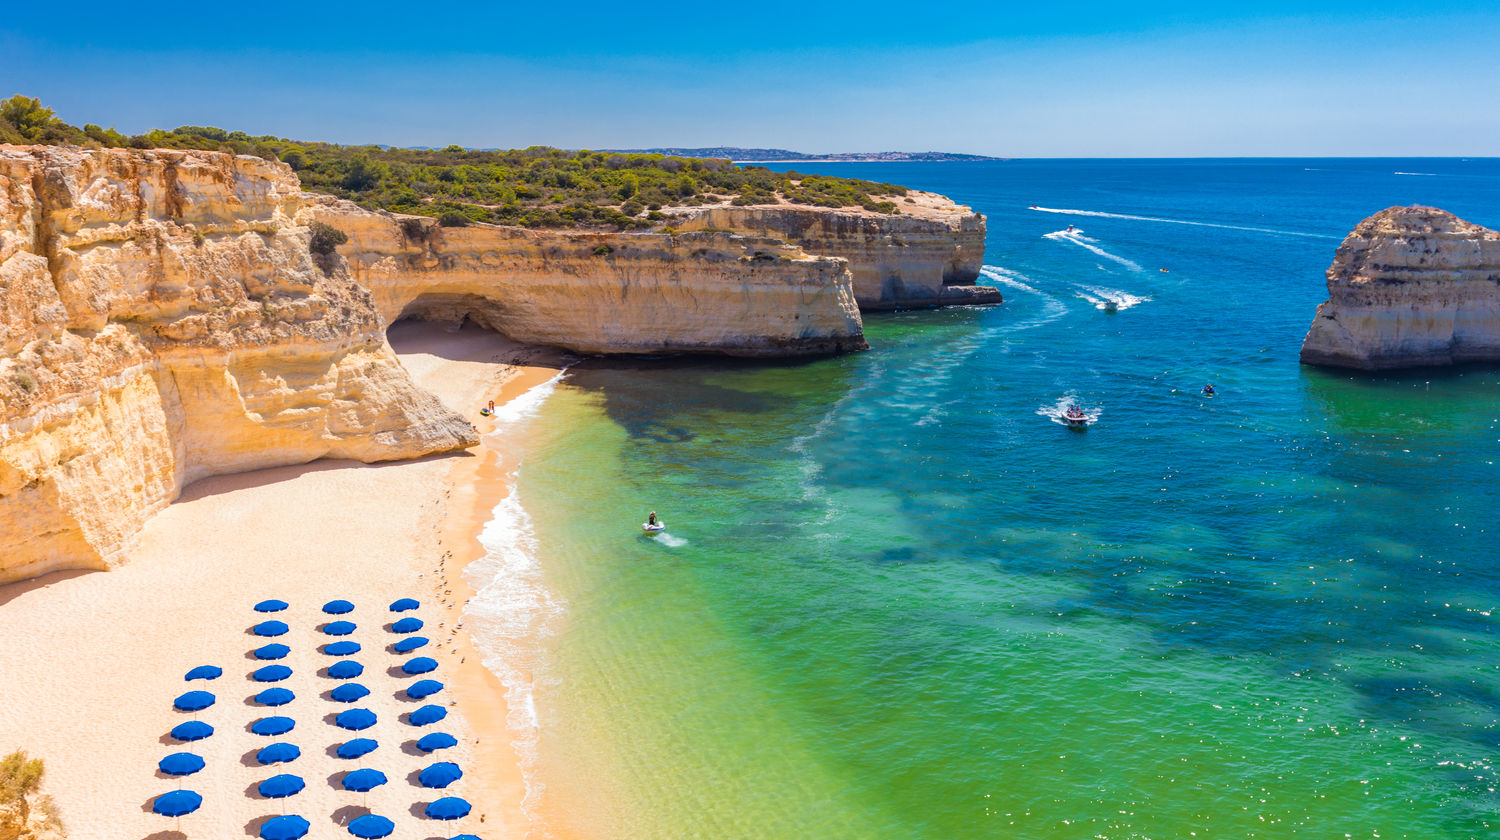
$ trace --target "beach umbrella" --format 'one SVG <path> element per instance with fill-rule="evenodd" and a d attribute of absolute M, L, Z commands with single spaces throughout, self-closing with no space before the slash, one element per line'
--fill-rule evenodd
<path fill-rule="evenodd" d="M 278 660 L 283 658 L 289 654 L 290 648 L 284 644 L 276 643 L 272 643 L 259 648 L 253 651 L 253 655 L 256 659 L 263 660 Z"/>
<path fill-rule="evenodd" d="M 256 670 L 251 675 L 252 679 L 259 682 L 277 682 L 286 679 L 292 675 L 292 669 L 284 665 L 269 665 Z"/>
<path fill-rule="evenodd" d="M 335 725 L 343 729 L 354 731 L 361 731 L 374 725 L 377 719 L 374 713 L 365 709 L 352 709 L 338 714 L 335 719 Z"/>
<path fill-rule="evenodd" d="M 324 645 L 323 652 L 327 655 L 342 657 L 352 655 L 361 651 L 361 645 L 352 641 L 339 641 Z"/>
<path fill-rule="evenodd" d="M 482 840 L 478 836 L 470 834 L 465 834 L 461 835 L 458 835 L 452 838 L 449 838 L 449 840 Z"/>
<path fill-rule="evenodd" d="M 429 679 L 424 679 L 414 683 L 405 690 L 406 695 L 410 698 L 420 700 L 442 691 L 444 687 L 443 683 Z"/>
<path fill-rule="evenodd" d="M 174 739 L 185 742 L 190 742 L 204 739 L 212 735 L 214 730 L 211 725 L 198 721 L 187 721 L 171 729 L 170 734 Z"/>
<path fill-rule="evenodd" d="M 410 652 L 428 644 L 430 640 L 426 637 L 420 636 L 411 636 L 395 642 L 392 646 L 392 650 L 397 653 L 402 654 Z"/>
<path fill-rule="evenodd" d="M 310 825 L 307 820 L 297 815 L 286 815 L 276 817 L 266 822 L 260 830 L 259 835 L 263 840 L 298 840 L 307 834 Z"/>
<path fill-rule="evenodd" d="M 180 711 L 197 712 L 212 706 L 216 699 L 213 694 L 205 691 L 198 690 L 187 692 L 176 698 L 173 704 L 174 708 Z"/>
<path fill-rule="evenodd" d="M 350 679 L 358 677 L 363 673 L 363 667 L 360 663 L 350 660 L 341 660 L 328 667 L 328 676 L 335 679 Z"/>
<path fill-rule="evenodd" d="M 419 602 L 411 598 L 403 598 L 397 600 L 391 604 L 389 608 L 391 612 L 402 612 L 417 609 L 419 606 Z"/>
<path fill-rule="evenodd" d="M 413 617 L 407 617 L 394 622 L 391 627 L 392 632 L 400 634 L 404 634 L 416 632 L 424 626 L 422 621 Z"/>
<path fill-rule="evenodd" d="M 368 754 L 376 749 L 379 743 L 374 740 L 366 738 L 358 738 L 349 741 L 339 746 L 336 751 L 337 756 L 342 759 L 352 759 L 361 757 Z"/>
<path fill-rule="evenodd" d="M 354 610 L 354 604 L 346 600 L 332 600 L 324 605 L 323 604 L 322 611 L 327 614 L 338 615 L 350 613 Z"/>
<path fill-rule="evenodd" d="M 264 637 L 274 637 L 284 635 L 289 631 L 288 625 L 280 621 L 271 620 L 259 623 L 252 628 L 252 634 Z"/>
<path fill-rule="evenodd" d="M 435 705 L 426 705 L 410 713 L 409 718 L 410 725 L 421 726 L 437 722 L 445 718 L 447 714 L 446 708 Z"/>
<path fill-rule="evenodd" d="M 222 675 L 222 669 L 216 666 L 208 665 L 201 665 L 190 670 L 185 676 L 185 681 L 190 681 L 199 679 L 208 680 L 216 679 Z"/>
<path fill-rule="evenodd" d="M 260 783 L 257 788 L 260 795 L 266 798 L 277 799 L 287 798 L 300 792 L 306 787 L 305 782 L 302 777 L 292 774 L 279 774 Z"/>
<path fill-rule="evenodd" d="M 323 625 L 322 632 L 327 635 L 336 636 L 346 636 L 354 632 L 357 628 L 353 622 L 345 621 L 335 621 Z"/>
<path fill-rule="evenodd" d="M 255 612 L 267 613 L 278 612 L 287 609 L 289 605 L 283 601 L 275 599 L 269 599 L 257 603 L 254 607 Z"/>
<path fill-rule="evenodd" d="M 278 687 L 274 687 L 263 691 L 255 695 L 253 699 L 256 703 L 267 706 L 281 706 L 291 702 L 295 697 L 294 693 L 287 689 Z"/>
<path fill-rule="evenodd" d="M 387 818 L 372 814 L 368 814 L 359 817 L 350 822 L 347 829 L 350 834 L 359 838 L 382 838 L 391 834 L 394 830 L 394 822 Z"/>
<path fill-rule="evenodd" d="M 262 766 L 289 762 L 298 759 L 301 753 L 300 748 L 292 744 L 282 742 L 270 745 L 257 752 L 256 757 L 257 762 Z"/>
<path fill-rule="evenodd" d="M 152 805 L 152 811 L 157 814 L 170 817 L 178 817 L 195 811 L 202 805 L 202 796 L 195 792 L 190 790 L 178 790 L 163 794 L 155 799 Z"/>
<path fill-rule="evenodd" d="M 416 747 L 424 753 L 430 753 L 437 750 L 456 746 L 458 742 L 455 737 L 446 733 L 435 732 L 425 735 L 416 742 Z"/>
<path fill-rule="evenodd" d="M 462 777 L 463 773 L 457 764 L 450 762 L 440 762 L 429 766 L 421 771 L 418 778 L 419 782 L 423 787 L 436 789 L 445 788 Z"/>
<path fill-rule="evenodd" d="M 460 797 L 443 797 L 427 805 L 424 812 L 429 818 L 439 820 L 452 820 L 461 818 L 471 812 L 471 804 Z"/>
<path fill-rule="evenodd" d="M 344 683 L 334 688 L 330 693 L 330 698 L 336 702 L 347 703 L 355 702 L 370 694 L 369 689 L 358 683 Z"/>
<path fill-rule="evenodd" d="M 255 734 L 263 736 L 277 736 L 291 731 L 295 726 L 295 721 L 287 717 L 281 716 L 273 716 L 256 720 L 251 726 L 251 731 Z"/>
<path fill-rule="evenodd" d="M 348 791 L 365 793 L 378 786 L 386 784 L 388 780 L 385 774 L 377 770 L 369 769 L 362 769 L 353 771 L 345 776 L 341 783 L 344 789 Z"/>
<path fill-rule="evenodd" d="M 180 777 L 198 772 L 204 768 L 205 762 L 203 758 L 192 753 L 182 752 L 170 755 L 162 759 L 158 765 L 158 769 L 167 775 Z"/>
<path fill-rule="evenodd" d="M 428 673 L 434 670 L 438 667 L 438 663 L 433 659 L 429 657 L 415 657 L 404 663 L 401 667 L 402 672 L 409 675 L 414 675 Z"/>

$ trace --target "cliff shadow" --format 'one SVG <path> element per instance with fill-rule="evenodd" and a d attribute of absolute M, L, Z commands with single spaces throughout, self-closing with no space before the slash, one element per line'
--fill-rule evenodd
<path fill-rule="evenodd" d="M 394 321 L 387 330 L 387 339 L 398 357 L 425 355 L 452 362 L 561 368 L 578 360 L 575 356 L 556 348 L 527 344 L 513 340 L 499 332 L 480 325 L 467 317 L 457 324 L 425 320 L 416 315 L 406 315 Z"/>
<path fill-rule="evenodd" d="M 71 580 L 75 578 L 101 571 L 93 569 L 64 569 L 46 573 L 38 576 L 0 585 L 0 607 L 27 593 Z"/>
<path fill-rule="evenodd" d="M 405 460 L 368 463 L 346 459 L 321 459 L 303 464 L 260 469 L 247 472 L 216 476 L 200 479 L 186 486 L 174 503 L 207 498 L 244 489 L 260 487 L 288 481 L 307 474 L 339 470 L 378 470 L 416 462 L 457 458 L 473 458 L 479 456 L 468 449 L 449 452 L 437 453 Z"/>

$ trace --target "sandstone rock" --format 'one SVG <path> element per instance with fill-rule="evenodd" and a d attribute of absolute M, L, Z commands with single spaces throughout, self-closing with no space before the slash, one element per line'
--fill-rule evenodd
<path fill-rule="evenodd" d="M 1341 244 L 1327 273 L 1329 300 L 1319 306 L 1302 348 L 1301 359 L 1305 363 L 1372 370 L 1500 360 L 1500 233 L 1464 221 L 1447 212 L 1429 207 L 1391 207 L 1361 222 Z"/>

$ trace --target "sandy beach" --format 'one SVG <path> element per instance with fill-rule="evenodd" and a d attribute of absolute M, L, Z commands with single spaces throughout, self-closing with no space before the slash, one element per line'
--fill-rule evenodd
<path fill-rule="evenodd" d="M 311 836 L 345 836 L 342 824 L 367 810 L 395 820 L 397 840 L 423 840 L 468 832 L 489 838 L 525 836 L 528 827 L 520 805 L 526 789 L 507 733 L 503 692 L 496 678 L 483 668 L 461 625 L 467 591 L 461 567 L 482 552 L 476 535 L 505 490 L 500 454 L 483 445 L 468 452 L 376 466 L 332 460 L 202 480 L 148 524 L 128 562 L 112 573 L 62 572 L 0 588 L 0 749 L 24 749 L 48 763 L 44 790 L 55 798 L 71 838 L 89 840 L 254 837 L 265 820 L 282 813 L 298 813 L 312 822 Z M 391 329 L 391 341 L 415 379 L 486 431 L 479 410 L 489 398 L 502 404 L 556 374 L 556 357 L 475 328 L 454 333 L 431 325 L 402 323 Z M 351 620 L 370 696 L 347 706 L 327 699 L 337 681 L 326 677 L 322 604 L 338 597 L 356 604 Z M 391 652 L 390 602 L 408 596 L 422 601 L 416 612 L 433 643 L 417 653 L 435 657 L 444 692 L 418 703 L 401 691 L 416 679 L 400 673 L 405 656 Z M 271 640 L 287 644 L 293 676 L 277 684 L 296 693 L 294 702 L 273 710 L 249 699 L 268 685 L 249 680 L 259 663 L 249 652 Z M 149 812 L 155 796 L 180 787 L 199 792 L 204 806 L 178 822 Z M 415 783 L 418 770 L 436 761 L 456 761 L 466 776 L 444 791 L 426 790 Z M 475 805 L 469 817 L 438 823 L 421 816 L 422 806 L 442 795 L 462 796 Z M 259 782 L 281 771 L 304 777 L 307 789 L 284 801 L 262 799 L 255 790 Z M 180 781 L 157 772 L 158 760 L 180 750 L 203 756 L 206 768 Z M 390 781 L 365 795 L 343 791 L 337 783 L 345 772 L 362 767 L 380 769 Z M 274 769 L 257 765 L 255 751 L 278 740 L 299 745 L 302 758 Z M 333 715 L 349 708 L 369 708 L 379 721 L 356 735 L 332 726 Z M 218 702 L 196 715 L 173 710 L 173 699 L 189 689 L 209 690 Z M 296 729 L 276 739 L 249 732 L 254 719 L 281 714 L 296 720 Z M 194 717 L 215 727 L 212 738 L 180 745 L 166 733 Z M 333 748 L 352 737 L 374 737 L 381 746 L 363 760 L 340 760 Z M 410 727 L 401 716 L 427 702 L 448 708 L 447 719 L 427 727 Z M 460 746 L 425 756 L 411 743 L 430 730 L 454 734 Z M 286 621 L 291 632 L 275 640 L 252 636 L 248 628 L 267 617 Z M 188 669 L 205 663 L 224 669 L 218 680 L 184 682 Z M 251 606 L 268 597 L 288 601 L 290 609 L 271 616 L 255 613 Z"/>

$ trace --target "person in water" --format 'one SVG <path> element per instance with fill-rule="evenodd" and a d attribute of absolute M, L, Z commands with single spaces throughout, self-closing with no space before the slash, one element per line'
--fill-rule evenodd
<path fill-rule="evenodd" d="M 1212 383 L 1207 383 L 1203 389 L 1203 394 L 1211 396 L 1215 394 L 1215 389 Z"/>

